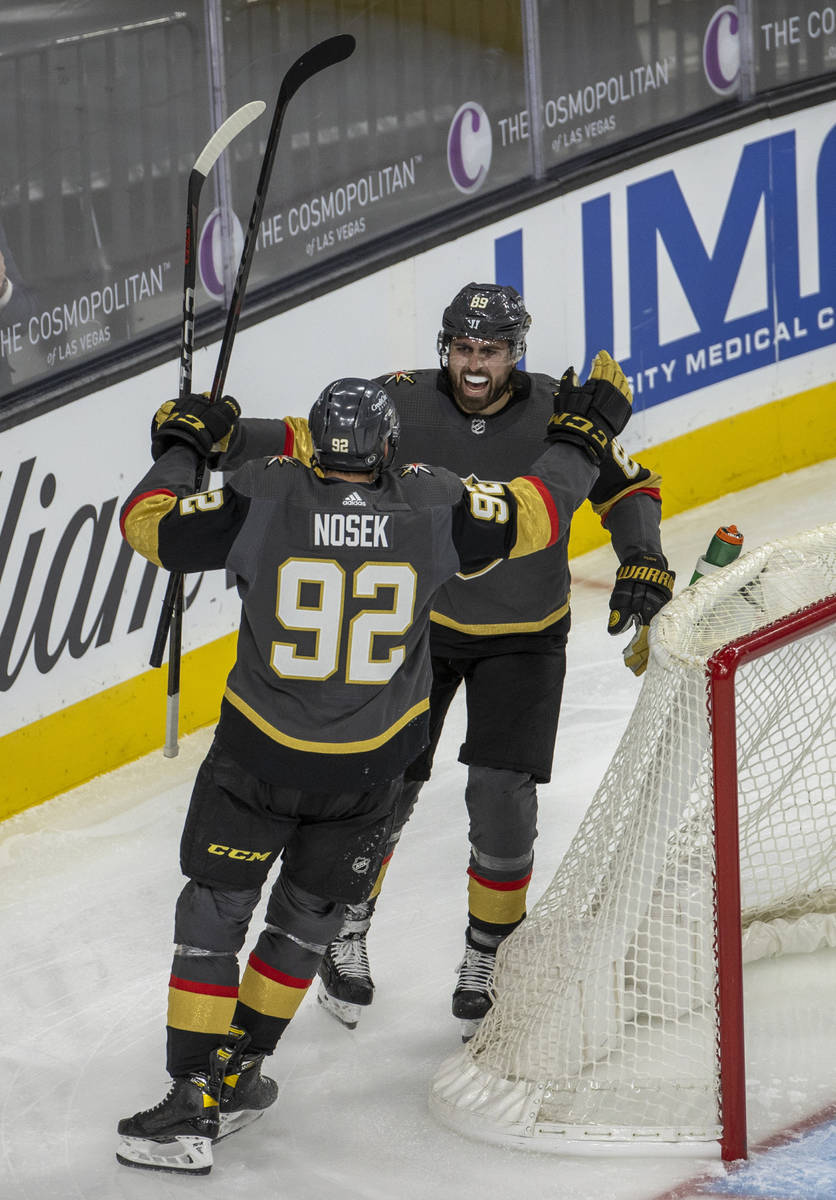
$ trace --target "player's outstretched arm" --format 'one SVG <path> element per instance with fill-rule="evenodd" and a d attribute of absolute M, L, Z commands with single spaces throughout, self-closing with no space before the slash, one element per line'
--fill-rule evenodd
<path fill-rule="evenodd" d="M 283 418 L 245 418 L 237 422 L 228 445 L 224 450 L 208 459 L 211 469 L 227 472 L 235 470 L 251 460 L 278 455 L 296 458 L 307 465 L 311 464 L 312 442 L 306 418 L 287 417 Z"/>

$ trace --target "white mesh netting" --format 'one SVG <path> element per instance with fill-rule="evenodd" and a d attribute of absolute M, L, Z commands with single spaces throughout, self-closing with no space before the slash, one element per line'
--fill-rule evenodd
<path fill-rule="evenodd" d="M 496 1001 L 475 1038 L 441 1066 L 431 1088 L 430 1107 L 445 1123 L 483 1138 L 558 1149 L 566 1139 L 646 1142 L 712 1140 L 720 1136 L 719 1066 L 716 997 L 713 786 L 706 681 L 707 659 L 726 644 L 836 593 L 836 523 L 745 553 L 736 563 L 684 590 L 658 616 L 652 626 L 650 663 L 629 725 L 552 883 L 499 953 L 495 979 Z M 738 749 L 740 858 L 744 960 L 836 944 L 836 731 L 836 624 L 740 666 L 735 689 Z"/>

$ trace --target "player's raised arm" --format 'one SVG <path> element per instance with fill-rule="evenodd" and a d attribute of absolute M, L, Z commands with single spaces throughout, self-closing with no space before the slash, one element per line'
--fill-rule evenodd
<path fill-rule="evenodd" d="M 178 571 L 196 571 L 224 567 L 227 555 L 246 515 L 250 500 L 229 487 L 194 494 L 195 467 L 225 446 L 241 411 L 232 396 L 212 406 L 201 396 L 189 396 L 164 404 L 155 415 L 151 430 L 152 467 L 134 488 L 121 509 L 120 530 L 131 547 L 154 564 Z"/>
<path fill-rule="evenodd" d="M 237 469 L 251 460 L 274 455 L 282 455 L 298 459 L 306 465 L 310 464 L 313 447 L 307 419 L 299 417 L 279 418 L 247 418 L 237 421 L 227 446 L 209 458 L 208 463 L 212 469 L 227 472 Z"/>

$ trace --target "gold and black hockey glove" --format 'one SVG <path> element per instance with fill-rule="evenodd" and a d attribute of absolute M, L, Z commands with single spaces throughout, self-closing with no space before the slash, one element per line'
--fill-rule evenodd
<path fill-rule="evenodd" d="M 189 445 L 204 459 L 227 448 L 232 433 L 241 411 L 237 401 L 231 396 L 224 396 L 213 405 L 206 396 L 191 393 L 175 400 L 166 401 L 157 411 L 152 422 L 151 437 L 151 450 L 154 461 L 175 443 L 184 442 Z"/>
<path fill-rule="evenodd" d="M 646 553 L 631 557 L 621 564 L 616 574 L 616 581 L 609 602 L 610 613 L 608 630 L 611 635 L 619 635 L 633 622 L 636 627 L 636 634 L 623 652 L 626 665 L 638 676 L 645 671 L 649 655 L 648 632 L 650 622 L 656 614 L 672 597 L 675 573 L 669 570 L 666 557 L 652 553 Z"/>
<path fill-rule="evenodd" d="M 554 414 L 547 425 L 547 441 L 572 441 L 582 446 L 595 462 L 600 463 L 608 450 L 611 440 L 623 430 L 632 412 L 632 393 L 621 367 L 604 349 L 596 355 L 588 380 L 582 386 L 572 366 L 561 377 L 559 389 L 554 398 Z"/>

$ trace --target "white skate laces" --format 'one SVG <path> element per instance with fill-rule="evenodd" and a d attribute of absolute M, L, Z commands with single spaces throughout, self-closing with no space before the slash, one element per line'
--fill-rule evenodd
<path fill-rule="evenodd" d="M 489 994 L 495 965 L 495 952 L 487 950 L 483 951 L 468 944 L 465 950 L 464 956 L 458 967 L 458 981 L 456 990 Z"/>
<path fill-rule="evenodd" d="M 361 934 L 352 934 L 347 937 L 341 937 L 334 941 L 329 948 L 329 952 L 335 967 L 340 975 L 348 978 L 370 980 L 370 966 L 367 952 L 365 936 Z"/>

